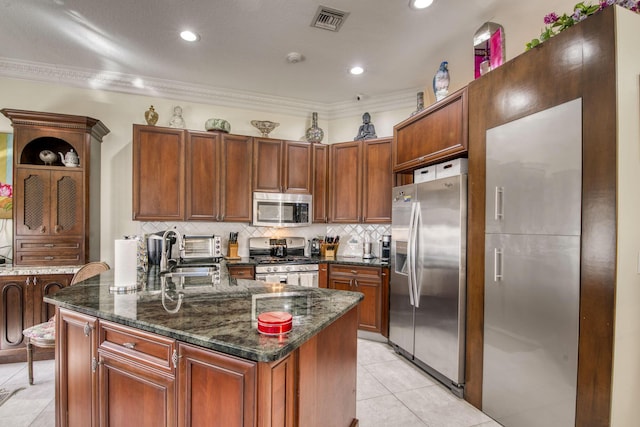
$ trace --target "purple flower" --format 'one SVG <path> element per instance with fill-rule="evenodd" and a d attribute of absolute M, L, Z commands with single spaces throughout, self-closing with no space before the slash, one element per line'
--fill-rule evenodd
<path fill-rule="evenodd" d="M 8 197 L 12 197 L 12 187 L 10 184 L 0 183 L 0 196 Z"/>
<path fill-rule="evenodd" d="M 544 17 L 544 23 L 548 25 L 554 23 L 559 19 L 557 14 L 553 12 Z"/>

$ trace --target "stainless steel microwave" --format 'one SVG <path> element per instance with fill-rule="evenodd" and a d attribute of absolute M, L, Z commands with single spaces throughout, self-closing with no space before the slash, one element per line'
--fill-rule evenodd
<path fill-rule="evenodd" d="M 285 227 L 306 226 L 311 225 L 312 205 L 312 196 L 307 194 L 297 194 L 275 193 L 253 192 L 253 226 Z"/>

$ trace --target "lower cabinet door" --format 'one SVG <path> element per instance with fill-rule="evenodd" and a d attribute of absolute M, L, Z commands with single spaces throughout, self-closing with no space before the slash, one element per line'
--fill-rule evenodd
<path fill-rule="evenodd" d="M 97 336 L 96 327 L 99 322 L 96 318 L 67 310 L 59 309 L 56 318 L 56 377 L 58 377 L 56 394 L 58 426 L 63 427 L 85 427 L 98 426 L 97 381 L 97 374 L 95 370 L 97 354 Z"/>
<path fill-rule="evenodd" d="M 176 426 L 176 381 L 174 375 L 169 375 L 104 351 L 99 350 L 100 356 L 99 370 L 100 422 L 101 426 L 171 427 Z"/>
<path fill-rule="evenodd" d="M 214 426 L 237 427 L 247 427 L 254 426 L 256 406 L 256 386 L 257 364 L 249 361 L 188 345 L 179 344 L 179 357 L 178 376 L 179 382 L 178 427 Z"/>
<path fill-rule="evenodd" d="M 381 323 L 382 315 L 381 310 L 382 306 L 381 301 L 381 283 L 356 279 L 353 286 L 350 290 L 364 294 L 364 298 L 362 302 L 359 306 L 359 329 L 368 331 L 382 333 Z"/>

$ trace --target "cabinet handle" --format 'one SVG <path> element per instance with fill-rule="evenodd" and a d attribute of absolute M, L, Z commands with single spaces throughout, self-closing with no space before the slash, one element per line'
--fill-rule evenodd
<path fill-rule="evenodd" d="M 358 287 L 359 286 L 357 280 L 358 279 L 353 279 L 355 286 L 356 287 Z"/>
<path fill-rule="evenodd" d="M 55 233 L 60 233 L 60 232 L 62 229 L 63 228 L 59 225 L 55 225 L 54 230 Z"/>
<path fill-rule="evenodd" d="M 54 248 L 55 246 L 55 244 L 50 243 L 42 245 L 47 248 Z"/>
<path fill-rule="evenodd" d="M 42 234 L 46 233 L 46 228 L 45 226 L 41 226 L 40 229 L 40 233 Z"/>
<path fill-rule="evenodd" d="M 101 361 L 99 361 L 94 357 L 93 356 L 91 364 L 92 372 L 96 372 L 97 369 L 99 365 L 101 365 L 104 363 Z"/>
<path fill-rule="evenodd" d="M 89 335 L 90 337 L 91 332 L 94 328 L 87 322 L 86 322 L 83 329 L 84 335 L 88 337 Z"/>
<path fill-rule="evenodd" d="M 56 259 L 52 256 L 46 256 L 45 255 L 44 260 L 53 260 Z"/>
<path fill-rule="evenodd" d="M 136 347 L 136 343 L 132 342 L 126 342 L 122 344 L 125 347 L 129 349 L 134 349 Z"/>
<path fill-rule="evenodd" d="M 174 368 L 177 368 L 177 366 L 179 359 L 183 356 L 178 355 L 178 354 L 177 350 L 174 349 L 172 356 L 172 361 Z"/>
<path fill-rule="evenodd" d="M 37 277 L 33 277 L 32 284 L 34 286 L 36 286 L 37 282 Z"/>
<path fill-rule="evenodd" d="M 357 271 L 355 270 L 350 270 L 352 274 L 357 274 Z"/>
<path fill-rule="evenodd" d="M 495 221 L 504 219 L 504 187 L 496 186 L 495 189 L 495 196 L 494 217 Z"/>
<path fill-rule="evenodd" d="M 496 248 L 494 250 L 494 282 L 502 281 L 503 277 L 503 253 L 502 249 Z"/>
<path fill-rule="evenodd" d="M 28 287 L 30 283 L 30 277 L 27 277 L 25 281 L 26 286 Z"/>

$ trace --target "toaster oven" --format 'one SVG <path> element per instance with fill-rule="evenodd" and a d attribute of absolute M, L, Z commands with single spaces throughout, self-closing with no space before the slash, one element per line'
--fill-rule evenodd
<path fill-rule="evenodd" d="M 182 244 L 180 250 L 180 258 L 183 260 L 189 260 L 209 258 L 220 258 L 223 256 L 222 251 L 222 244 L 220 236 L 212 235 L 184 235 L 182 238 Z"/>

